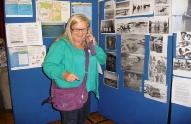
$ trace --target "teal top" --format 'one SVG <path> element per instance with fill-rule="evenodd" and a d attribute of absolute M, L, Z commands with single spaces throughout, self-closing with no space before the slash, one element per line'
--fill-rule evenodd
<path fill-rule="evenodd" d="M 64 88 L 69 88 L 78 86 L 82 83 L 85 73 L 85 54 L 84 50 L 75 48 L 72 44 L 65 39 L 61 38 L 61 39 L 55 42 L 50 46 L 44 62 L 42 65 L 44 73 L 51 79 L 53 79 L 59 87 Z M 97 63 L 99 62 L 101 65 L 106 63 L 106 55 L 104 51 L 96 44 L 94 47 L 96 51 L 96 55 L 94 56 L 93 57 L 89 51 L 89 61 L 88 76 L 86 84 L 86 87 L 88 91 L 92 91 L 95 93 L 97 98 L 99 98 L 98 87 L 98 75 L 99 77 Z M 72 82 L 67 82 L 63 77 L 64 72 L 68 71 L 78 76 L 80 80 L 76 80 Z"/>

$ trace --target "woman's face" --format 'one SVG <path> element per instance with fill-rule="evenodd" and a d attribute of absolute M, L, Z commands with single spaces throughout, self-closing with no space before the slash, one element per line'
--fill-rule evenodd
<path fill-rule="evenodd" d="M 74 37 L 74 42 L 83 42 L 86 37 L 86 36 L 88 32 L 88 30 L 87 23 L 84 21 L 77 23 L 71 26 L 72 34 L 73 39 Z"/>

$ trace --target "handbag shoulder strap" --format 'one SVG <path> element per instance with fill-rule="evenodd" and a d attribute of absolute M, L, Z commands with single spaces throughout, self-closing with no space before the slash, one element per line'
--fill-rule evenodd
<path fill-rule="evenodd" d="M 86 87 L 87 76 L 88 72 L 89 60 L 89 54 L 87 46 L 85 49 L 84 47 L 86 61 L 85 64 L 85 73 L 83 81 L 81 85 L 79 86 Z"/>
<path fill-rule="evenodd" d="M 87 73 L 88 72 L 89 60 L 89 55 L 87 46 L 84 50 L 85 52 L 85 56 L 86 60 L 85 65 L 85 72 Z"/>

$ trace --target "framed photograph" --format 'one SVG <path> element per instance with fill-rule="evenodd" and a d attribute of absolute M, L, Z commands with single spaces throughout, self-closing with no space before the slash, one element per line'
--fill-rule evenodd
<path fill-rule="evenodd" d="M 116 50 L 116 36 L 106 36 L 106 50 Z"/>
<path fill-rule="evenodd" d="M 106 71 L 104 73 L 104 84 L 110 87 L 115 88 L 117 89 L 118 87 L 118 75 L 115 73 L 110 72 Z"/>
<path fill-rule="evenodd" d="M 108 52 L 106 53 L 107 57 L 106 64 L 106 69 L 107 71 L 116 72 L 116 53 L 114 52 Z"/>

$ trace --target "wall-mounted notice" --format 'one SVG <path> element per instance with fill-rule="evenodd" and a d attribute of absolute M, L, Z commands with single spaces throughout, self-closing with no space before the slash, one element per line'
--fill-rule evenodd
<path fill-rule="evenodd" d="M 5 3 L 5 16 L 8 17 L 33 17 L 32 2 L 32 0 L 6 0 Z"/>
<path fill-rule="evenodd" d="M 40 0 L 36 1 L 36 21 L 47 22 L 56 22 L 60 21 L 63 22 L 67 22 L 67 21 L 70 17 L 70 1 L 45 1 Z"/>
<path fill-rule="evenodd" d="M 11 70 L 27 69 L 29 68 L 28 52 L 28 48 L 26 47 L 12 47 L 8 49 L 9 53 L 10 62 Z"/>
<path fill-rule="evenodd" d="M 43 23 L 42 24 L 42 36 L 47 38 L 50 37 L 54 37 L 52 38 L 57 37 L 63 34 L 65 29 L 65 23 L 63 22 L 45 22 Z"/>
<path fill-rule="evenodd" d="M 77 2 L 73 2 L 72 5 L 72 15 L 77 14 L 83 14 L 87 17 L 88 17 L 89 20 L 92 20 L 92 3 L 87 3 Z"/>
<path fill-rule="evenodd" d="M 186 78 L 176 77 L 174 76 L 173 78 L 172 87 L 171 102 L 177 104 L 182 105 L 187 107 L 191 107 L 191 79 Z"/>
<path fill-rule="evenodd" d="M 9 56 L 10 60 L 11 70 L 15 70 L 26 69 L 32 68 L 41 67 L 41 66 L 44 61 L 44 60 L 46 53 L 46 47 L 44 45 L 41 45 L 37 46 L 32 46 L 16 47 L 10 47 L 8 48 Z"/>
<path fill-rule="evenodd" d="M 7 23 L 6 25 L 6 29 L 7 45 L 9 47 L 21 46 L 38 45 L 42 45 L 43 43 L 42 38 L 42 34 L 41 23 Z"/>
<path fill-rule="evenodd" d="M 44 60 L 46 53 L 46 47 L 43 45 L 39 45 L 41 46 L 28 46 L 29 60 L 29 64 L 30 68 L 41 67 L 41 66 L 44 61 Z"/>

